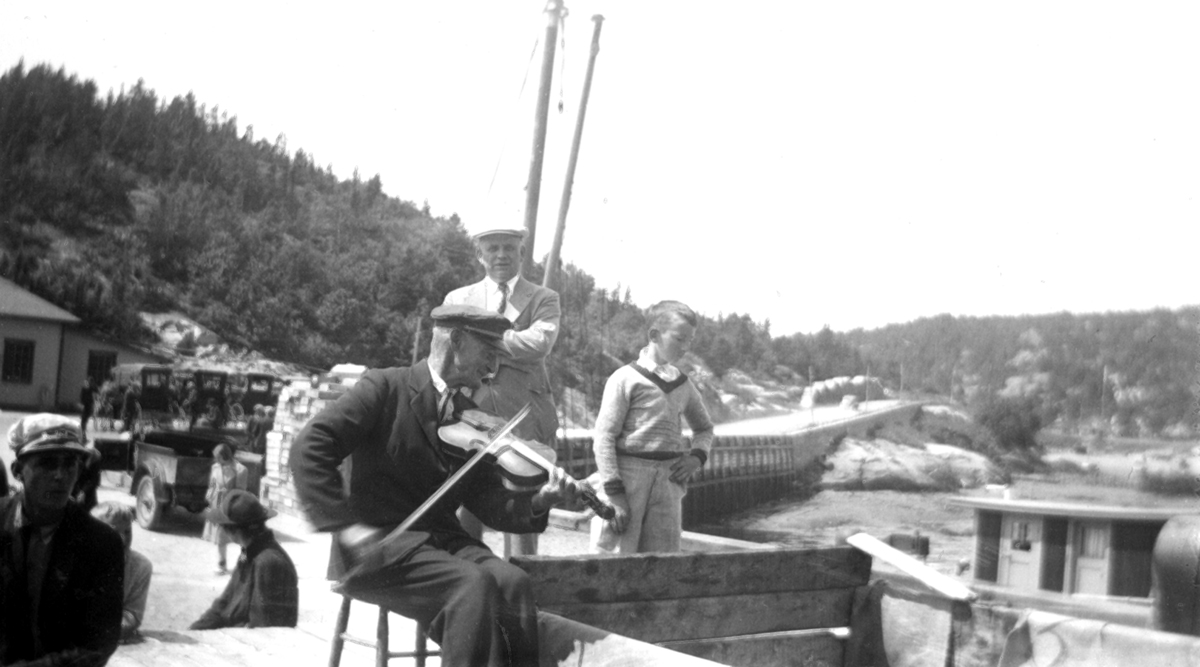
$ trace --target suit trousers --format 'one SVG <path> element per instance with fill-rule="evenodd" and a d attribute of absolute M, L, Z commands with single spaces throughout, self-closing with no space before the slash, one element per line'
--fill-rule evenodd
<path fill-rule="evenodd" d="M 441 664 L 448 667 L 527 665 L 536 666 L 538 662 L 537 610 L 531 582 L 523 570 L 499 558 L 487 548 L 468 542 L 464 539 L 444 550 L 428 543 L 422 545 L 407 559 L 376 572 L 349 580 L 343 590 L 356 599 L 382 606 L 390 611 L 428 625 L 430 637 L 442 648 Z"/>

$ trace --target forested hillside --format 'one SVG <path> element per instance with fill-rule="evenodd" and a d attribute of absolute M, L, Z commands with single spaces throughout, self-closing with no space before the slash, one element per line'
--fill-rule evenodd
<path fill-rule="evenodd" d="M 379 176 L 340 180 L 301 147 L 288 147 L 285 137 L 257 138 L 232 115 L 188 96 L 162 100 L 143 82 L 101 96 L 93 83 L 52 68 L 21 64 L 0 75 L 0 274 L 81 317 L 90 329 L 132 341 L 146 338 L 138 312 L 182 311 L 234 344 L 286 361 L 323 369 L 344 361 L 374 366 L 407 363 L 428 349 L 428 312 L 451 289 L 482 277 L 462 222 L 387 194 Z M 967 403 L 985 403 L 999 396 L 1031 406 L 1045 423 L 1061 418 L 1073 424 L 1105 417 L 1120 432 L 1181 430 L 1197 416 L 1191 392 L 1200 362 L 1200 307 L 1171 312 L 976 318 L 934 317 L 876 330 L 771 336 L 770 325 L 739 314 L 707 314 L 698 332 L 692 361 L 718 381 L 731 368 L 792 385 L 843 375 L 875 374 L 894 390 L 953 396 Z M 583 266 L 565 265 L 560 282 L 563 305 L 562 333 L 550 363 L 556 391 L 572 390 L 594 411 L 606 376 L 645 342 L 641 308 L 633 302 L 633 287 L 600 290 Z M 544 267 L 535 264 L 526 276 L 539 281 Z"/>

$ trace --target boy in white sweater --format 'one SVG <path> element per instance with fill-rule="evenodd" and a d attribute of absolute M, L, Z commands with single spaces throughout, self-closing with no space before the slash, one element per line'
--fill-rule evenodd
<path fill-rule="evenodd" d="M 607 521 L 594 516 L 591 528 L 591 545 L 594 553 L 621 553 L 679 551 L 682 528 L 682 502 L 688 480 L 706 463 L 713 439 L 713 425 L 696 386 L 673 364 L 682 358 L 692 343 L 698 318 L 688 306 L 676 301 L 663 301 L 651 307 L 649 314 L 649 345 L 641 350 L 638 360 L 616 370 L 607 381 L 593 436 L 593 447 L 603 494 L 615 509 L 614 519 Z M 693 432 L 690 447 L 682 432 L 681 418 L 685 418 Z"/>

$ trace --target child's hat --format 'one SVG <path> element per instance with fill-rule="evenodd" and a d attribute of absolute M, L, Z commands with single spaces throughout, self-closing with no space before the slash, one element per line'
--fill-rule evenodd
<path fill-rule="evenodd" d="M 244 526 L 264 522 L 278 514 L 275 510 L 264 507 L 259 501 L 257 497 L 245 490 L 237 489 L 228 492 L 217 507 L 211 508 L 208 512 L 207 518 L 214 523 L 222 525 L 239 525 Z"/>

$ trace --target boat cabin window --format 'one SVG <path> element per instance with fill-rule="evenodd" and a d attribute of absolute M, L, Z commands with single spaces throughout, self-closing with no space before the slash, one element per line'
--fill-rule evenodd
<path fill-rule="evenodd" d="M 1106 555 L 1108 536 L 1108 532 L 1105 527 L 1101 526 L 1082 524 L 1080 527 L 1080 556 L 1087 558 L 1101 558 Z"/>
<path fill-rule="evenodd" d="M 1030 538 L 1030 525 L 1028 521 L 1014 520 L 1011 525 L 1012 538 L 1011 549 L 1021 551 L 1030 551 L 1032 544 Z"/>

